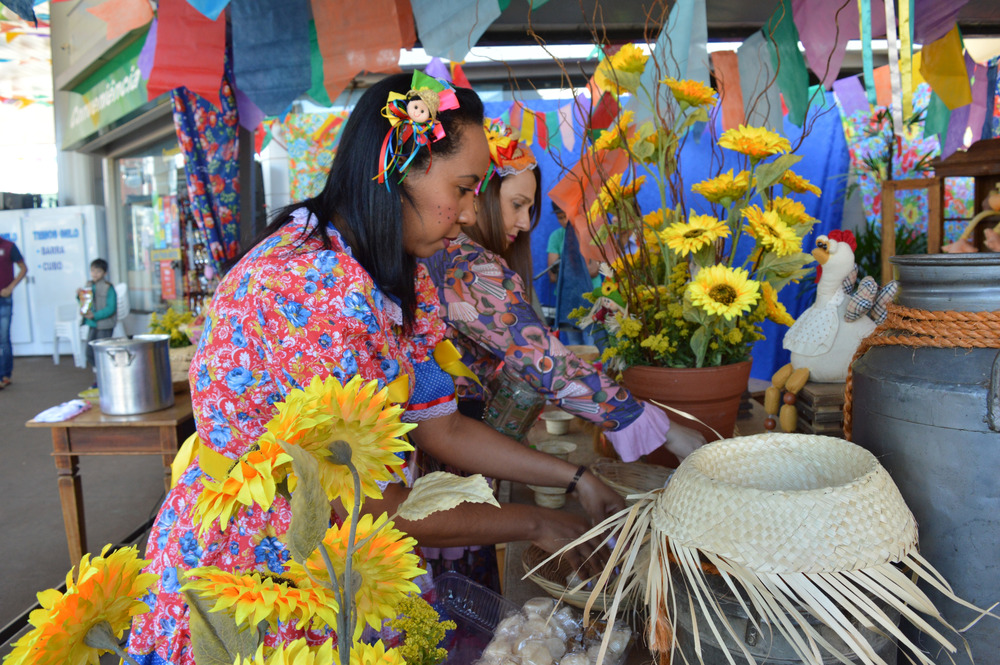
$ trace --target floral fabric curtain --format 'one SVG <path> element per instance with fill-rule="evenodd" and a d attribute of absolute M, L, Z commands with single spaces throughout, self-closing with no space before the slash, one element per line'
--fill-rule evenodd
<path fill-rule="evenodd" d="M 174 122 L 180 147 L 184 154 L 188 194 L 195 222 L 206 238 L 213 267 L 217 272 L 226 261 L 235 257 L 239 251 L 239 210 L 238 113 L 228 53 L 226 71 L 220 89 L 221 109 L 184 87 L 172 90 Z"/>

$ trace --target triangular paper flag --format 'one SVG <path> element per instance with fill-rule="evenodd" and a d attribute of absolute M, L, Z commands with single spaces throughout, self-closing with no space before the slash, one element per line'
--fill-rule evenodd
<path fill-rule="evenodd" d="M 433 57 L 423 71 L 428 75 L 434 78 L 451 82 L 451 74 L 449 69 L 440 58 Z"/>
<path fill-rule="evenodd" d="M 711 54 L 711 58 L 722 111 L 722 130 L 735 129 L 741 124 L 745 124 L 745 115 L 742 92 L 740 85 L 739 68 L 737 54 L 733 51 L 718 51 Z"/>
<path fill-rule="evenodd" d="M 737 52 L 741 87 L 747 124 L 754 127 L 762 127 L 781 133 L 783 132 L 783 119 L 781 108 L 780 91 L 774 82 L 776 77 L 770 57 L 767 42 L 761 31 L 757 31 L 745 40 Z"/>
<path fill-rule="evenodd" d="M 134 29 L 144 26 L 153 20 L 153 12 L 148 0 L 105 0 L 100 4 L 86 9 L 86 11 L 100 19 L 106 23 L 106 40 L 110 42 Z"/>
<path fill-rule="evenodd" d="M 325 107 L 330 107 L 333 103 L 328 94 L 324 85 L 324 69 L 322 53 L 320 51 L 314 20 L 309 20 L 310 67 L 310 87 L 306 94 L 315 101 L 318 105 Z"/>
<path fill-rule="evenodd" d="M 532 145 L 534 140 L 534 135 L 535 117 L 534 112 L 524 107 L 522 117 L 522 123 L 520 135 L 520 140 L 527 145 Z"/>
<path fill-rule="evenodd" d="M 499 17 L 501 12 L 497 0 L 411 0 L 412 9 L 418 35 L 424 50 L 430 55 L 453 61 L 463 61 L 470 50 L 493 22 Z"/>
<path fill-rule="evenodd" d="M 575 147 L 575 139 L 576 139 L 573 120 L 574 116 L 572 104 L 568 104 L 558 109 L 559 123 L 559 133 L 562 140 L 562 144 L 565 149 L 572 151 Z"/>
<path fill-rule="evenodd" d="M 888 107 L 892 102 L 891 85 L 890 79 L 891 73 L 889 65 L 885 65 L 875 69 L 873 75 L 876 93 L 876 103 L 880 106 Z"/>
<path fill-rule="evenodd" d="M 547 150 L 549 143 L 549 133 L 547 123 L 547 114 L 541 113 L 535 113 L 536 131 L 539 147 L 543 150 Z"/>
<path fill-rule="evenodd" d="M 196 9 L 207 18 L 214 21 L 220 16 L 230 0 L 186 0 L 190 5 Z"/>
<path fill-rule="evenodd" d="M 603 93 L 591 111 L 587 129 L 596 130 L 603 130 L 610 126 L 619 113 L 620 107 L 617 99 L 612 93 Z"/>
<path fill-rule="evenodd" d="M 523 124 L 524 106 L 518 101 L 514 101 L 510 109 L 510 128 L 517 130 L 523 130 Z"/>
<path fill-rule="evenodd" d="M 472 87 L 463 70 L 461 64 L 457 63 L 451 63 L 451 74 L 452 82 L 455 87 L 472 88 Z"/>
<path fill-rule="evenodd" d="M 267 116 L 274 116 L 281 112 L 310 88 L 310 0 L 284 0 L 280 4 L 267 0 L 239 0 L 230 6 L 230 17 L 232 26 L 233 70 L 237 87 Z"/>
<path fill-rule="evenodd" d="M 222 81 L 225 54 L 226 22 L 224 15 L 214 21 L 208 19 L 186 2 L 173 1 L 161 3 L 158 10 L 157 40 L 153 66 L 147 86 L 148 98 L 152 99 L 177 87 L 185 87 L 209 101 L 219 109 L 220 104 L 219 91 Z"/>
<path fill-rule="evenodd" d="M 773 66 L 777 74 L 776 84 L 780 90 L 788 110 L 789 119 L 796 127 L 802 127 L 805 119 L 808 102 L 807 94 L 809 83 L 809 78 L 804 59 L 798 47 L 799 35 L 793 21 L 791 0 L 781 0 L 780 4 L 765 26 L 764 33 L 768 38 L 768 43 Z"/>
<path fill-rule="evenodd" d="M 957 26 L 954 26 L 944 37 L 923 47 L 920 68 L 920 73 L 949 109 L 954 110 L 972 102 L 971 90 L 964 60 L 962 40 Z"/>

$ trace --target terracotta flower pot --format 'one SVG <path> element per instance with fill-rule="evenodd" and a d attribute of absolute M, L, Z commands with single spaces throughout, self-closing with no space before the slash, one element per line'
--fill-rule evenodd
<path fill-rule="evenodd" d="M 742 395 L 747 388 L 752 362 L 747 361 L 730 365 L 702 368 L 673 368 L 642 366 L 630 367 L 624 371 L 622 383 L 636 398 L 654 400 L 695 416 L 727 438 L 733 435 Z M 701 431 L 709 442 L 718 439 L 706 426 L 667 411 L 671 420 Z"/>

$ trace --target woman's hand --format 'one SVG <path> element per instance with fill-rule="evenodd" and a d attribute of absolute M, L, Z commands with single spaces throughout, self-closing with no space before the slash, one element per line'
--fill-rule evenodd
<path fill-rule="evenodd" d="M 581 477 L 577 484 L 576 490 L 581 504 L 590 518 L 592 524 L 596 524 L 602 521 L 607 517 L 625 508 L 624 499 L 614 490 L 602 482 L 588 469 Z"/>
<path fill-rule="evenodd" d="M 546 552 L 554 553 L 578 538 L 590 528 L 585 518 L 563 511 L 549 510 L 542 523 L 541 531 L 532 542 Z M 608 560 L 609 553 L 607 549 L 599 547 L 600 541 L 595 538 L 565 552 L 562 556 L 574 571 L 580 571 L 579 577 L 586 578 L 601 574 Z"/>
<path fill-rule="evenodd" d="M 706 440 L 703 434 L 697 430 L 675 423 L 671 423 L 664 446 L 664 447 L 675 455 L 679 460 L 682 460 L 693 452 L 698 448 L 705 444 Z"/>

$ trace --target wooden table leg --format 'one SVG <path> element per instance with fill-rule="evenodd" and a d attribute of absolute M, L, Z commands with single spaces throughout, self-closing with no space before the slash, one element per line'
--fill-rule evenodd
<path fill-rule="evenodd" d="M 54 455 L 60 500 L 63 516 L 71 565 L 76 565 L 87 550 L 82 489 L 77 456 L 69 455 L 70 450 L 68 428 L 54 427 L 52 431 Z"/>
<path fill-rule="evenodd" d="M 176 428 L 171 426 L 164 426 L 159 429 L 160 446 L 164 468 L 164 482 L 165 490 L 168 494 L 171 488 L 172 474 L 172 463 L 176 455 L 178 447 L 178 433 Z"/>

